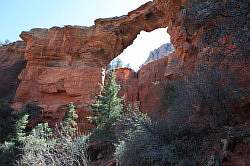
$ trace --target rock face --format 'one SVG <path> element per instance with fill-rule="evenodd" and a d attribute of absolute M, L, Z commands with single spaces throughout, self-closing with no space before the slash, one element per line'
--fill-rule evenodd
<path fill-rule="evenodd" d="M 189 1 L 181 6 L 181 11 L 172 18 L 172 22 L 168 29 L 173 44 L 176 50 L 174 54 L 168 58 L 168 63 L 165 69 L 165 77 L 169 78 L 184 75 L 189 75 L 202 68 L 204 70 L 215 69 L 227 73 L 228 77 L 232 77 L 233 81 L 229 84 L 235 84 L 243 90 L 246 95 L 239 105 L 240 105 L 238 111 L 244 110 L 247 106 L 249 110 L 250 94 L 250 88 L 249 84 L 250 78 L 250 64 L 249 66 L 250 58 L 249 54 L 250 46 L 250 41 L 248 37 L 250 34 L 249 27 L 250 29 L 250 9 L 249 2 L 243 1 L 229 0 L 231 1 L 209 1 L 195 2 Z"/>
<path fill-rule="evenodd" d="M 158 48 L 153 51 L 151 51 L 149 56 L 145 62 L 144 65 L 149 63 L 155 60 L 157 60 L 163 58 L 165 56 L 166 56 L 171 53 L 174 52 L 174 48 L 172 44 L 171 43 L 167 43 L 165 44 L 164 44 Z"/>
<path fill-rule="evenodd" d="M 18 80 L 18 76 L 22 70 L 25 66 L 25 62 L 24 58 L 25 48 L 26 46 L 24 42 L 20 41 L 6 45 L 0 46 L 0 99 L 9 101 L 15 96 L 15 92 L 19 82 Z"/>
<path fill-rule="evenodd" d="M 129 105 L 133 106 L 136 102 L 137 101 L 139 101 L 138 86 L 138 76 L 136 72 L 129 68 L 119 68 L 115 70 L 116 81 L 118 85 L 119 84 L 121 88 L 119 94 L 124 100 L 127 106 Z"/>
<path fill-rule="evenodd" d="M 165 69 L 166 66 L 168 62 L 168 57 L 166 56 L 158 60 L 152 61 L 152 62 L 145 65 L 138 71 L 138 89 L 140 105 L 140 109 L 144 112 L 148 113 L 151 117 L 156 118 L 163 117 L 162 114 L 162 100 L 161 98 L 164 92 L 162 88 L 163 88 L 162 84 L 166 78 L 164 77 Z"/>
<path fill-rule="evenodd" d="M 132 69 L 126 68 L 120 68 L 115 70 L 116 79 L 117 83 L 121 86 L 120 94 L 119 95 L 124 98 L 125 104 L 133 106 L 135 105 L 139 106 L 140 110 L 148 114 L 154 118 L 158 118 L 163 117 L 163 111 L 162 113 L 163 107 L 162 102 L 163 88 L 163 84 L 166 79 L 164 76 L 166 66 L 168 62 L 168 58 L 169 57 L 165 56 L 159 60 L 155 60 L 141 67 L 141 68 L 136 74 Z"/>
<path fill-rule="evenodd" d="M 249 84 L 250 78 L 250 64 L 249 66 L 250 58 L 249 54 L 250 46 L 250 42 L 248 38 L 250 34 L 249 27 L 250 29 L 250 7 L 248 2 L 244 1 L 237 1 L 233 0 L 227 1 L 204 1 L 200 2 L 186 1 L 171 1 L 171 0 L 166 3 L 163 1 L 156 1 L 162 8 L 169 9 L 166 16 L 170 17 L 170 21 L 168 25 L 168 32 L 171 36 L 171 40 L 176 51 L 168 56 L 168 57 L 161 60 L 164 65 L 160 65 L 156 60 L 142 67 L 138 74 L 138 82 L 142 82 L 142 84 L 139 83 L 139 93 L 147 93 L 150 95 L 140 95 L 141 108 L 147 112 L 151 112 L 154 106 L 158 110 L 159 103 L 153 101 L 158 97 L 159 99 L 161 93 L 159 93 L 157 88 L 151 90 L 145 87 L 145 90 L 140 90 L 143 86 L 143 83 L 148 84 L 155 81 L 160 85 L 164 81 L 190 75 L 201 68 L 206 70 L 213 69 L 224 71 L 229 74 L 234 80 L 234 84 L 243 89 L 243 91 L 247 94 L 240 104 L 239 110 L 249 110 L 250 105 L 250 88 Z M 152 101 L 150 104 L 147 99 L 141 96 L 148 96 Z M 152 97 L 154 93 L 157 93 L 156 97 Z M 148 104 L 153 106 L 142 106 Z M 152 78 L 156 75 L 155 79 Z"/>

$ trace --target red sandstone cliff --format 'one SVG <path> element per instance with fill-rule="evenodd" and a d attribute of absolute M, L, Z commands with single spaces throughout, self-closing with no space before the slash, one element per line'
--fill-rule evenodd
<path fill-rule="evenodd" d="M 119 68 L 115 70 L 116 81 L 118 85 L 119 84 L 121 88 L 119 94 L 124 100 L 126 105 L 130 105 L 132 106 L 137 101 L 139 101 L 138 90 L 138 84 L 137 73 L 131 69 L 129 68 Z"/>
<path fill-rule="evenodd" d="M 152 61 L 146 65 L 142 66 L 140 70 L 136 74 L 132 69 L 124 68 L 120 68 L 115 70 L 116 79 L 117 83 L 121 86 L 120 96 L 124 98 L 126 104 L 134 105 L 139 103 L 140 110 L 147 113 L 152 117 L 156 116 L 157 118 L 161 117 L 162 104 L 161 103 L 161 97 L 163 92 L 162 89 L 163 84 L 161 83 L 165 80 L 164 76 L 165 70 L 168 60 L 168 57 L 164 57 L 159 60 Z"/>

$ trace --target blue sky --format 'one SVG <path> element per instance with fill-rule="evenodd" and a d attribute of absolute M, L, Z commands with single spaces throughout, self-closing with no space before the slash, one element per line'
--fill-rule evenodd
<path fill-rule="evenodd" d="M 95 19 L 99 18 L 103 18 L 123 15 L 136 8 L 150 0 L 0 0 L 0 12 L 1 10 L 0 19 L 0 41 L 4 41 L 6 39 L 13 41 L 17 40 L 19 35 L 21 31 L 26 31 L 32 28 L 36 27 L 40 27 L 49 28 L 54 26 L 73 25 L 82 25 L 87 26 L 92 25 Z"/>
<path fill-rule="evenodd" d="M 8 40 L 13 41 L 20 40 L 19 35 L 22 31 L 27 31 L 33 28 L 49 28 L 55 26 L 74 25 L 89 26 L 93 24 L 95 19 L 100 18 L 104 18 L 118 16 L 126 14 L 130 11 L 151 0 L 0 0 L 0 41 Z M 121 55 L 126 57 L 121 59 L 125 61 L 124 63 L 130 63 L 132 59 L 133 62 L 132 66 L 135 68 L 142 64 L 139 64 L 147 58 L 149 51 L 145 54 L 145 49 L 142 49 L 143 46 L 148 46 L 148 50 L 152 50 L 158 47 L 162 44 L 166 43 L 169 39 L 165 31 L 167 30 L 157 30 L 154 32 L 152 32 L 151 37 L 147 36 L 146 32 L 143 32 L 137 37 L 143 41 L 135 41 L 136 49 L 131 46 Z M 133 56 L 134 59 L 128 57 L 128 56 Z M 150 40 L 151 38 L 155 38 L 155 40 Z M 134 58 L 136 53 L 136 59 Z M 141 44 L 136 44 L 138 42 Z"/>

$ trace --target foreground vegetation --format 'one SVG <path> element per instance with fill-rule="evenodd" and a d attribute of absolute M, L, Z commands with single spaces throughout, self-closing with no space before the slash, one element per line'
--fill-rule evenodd
<path fill-rule="evenodd" d="M 17 165 L 26 166 L 39 165 L 43 166 L 48 165 L 60 166 L 73 165 L 87 165 L 96 160 L 103 160 L 108 156 L 98 157 L 100 152 L 92 152 L 90 146 L 94 143 L 101 148 L 100 142 L 114 149 L 108 152 L 110 157 L 115 159 L 117 165 L 128 166 L 174 165 L 179 166 L 195 165 L 218 166 L 222 165 L 222 162 L 229 159 L 235 145 L 241 143 L 246 143 L 250 136 L 250 130 L 247 125 L 242 127 L 244 119 L 237 111 L 236 103 L 241 101 L 248 95 L 247 91 L 240 89 L 234 81 L 233 76 L 221 71 L 217 69 L 205 69 L 201 68 L 193 74 L 179 80 L 168 81 L 162 84 L 164 94 L 162 100 L 167 117 L 160 120 L 152 120 L 145 114 L 141 113 L 138 106 L 125 108 L 122 103 L 122 99 L 118 95 L 120 87 L 116 83 L 114 73 L 111 73 L 103 88 L 102 93 L 97 97 L 96 101 L 91 107 L 94 115 L 88 119 L 96 126 L 88 136 L 79 134 L 76 122 L 77 116 L 74 104 L 70 103 L 62 123 L 53 129 L 46 123 L 39 123 L 33 129 L 29 129 L 28 124 L 29 116 L 36 116 L 39 112 L 39 108 L 32 105 L 28 105 L 21 114 L 16 114 L 5 104 L 1 104 L 1 119 L 0 130 L 5 132 L 6 134 L 1 135 L 0 165 Z M 222 87 L 220 82 L 224 82 Z M 104 149 L 99 148 L 100 151 Z"/>
<path fill-rule="evenodd" d="M 0 165 L 7 165 L 35 166 L 39 165 L 43 166 L 48 165 L 56 166 L 67 165 L 87 165 L 87 155 L 86 157 L 87 139 L 89 137 L 82 135 L 78 135 L 76 131 L 76 118 L 77 118 L 74 105 L 72 103 L 68 105 L 68 110 L 65 116 L 64 121 L 60 125 L 53 129 L 50 128 L 47 123 L 41 123 L 34 127 L 31 131 L 27 131 L 28 120 L 29 114 L 20 114 L 16 121 L 15 126 L 14 133 L 10 133 L 11 136 L 1 145 L 0 150 Z"/>
<path fill-rule="evenodd" d="M 124 116 L 119 123 L 123 126 L 118 132 L 120 137 L 119 142 L 116 146 L 115 154 L 117 161 L 120 165 L 127 166 L 132 165 L 136 166 L 149 165 L 159 165 L 194 166 L 198 165 L 213 166 L 221 166 L 223 162 L 229 160 L 237 144 L 245 144 L 249 143 L 250 134 L 249 121 L 245 118 L 247 113 L 243 110 L 240 113 L 236 103 L 241 103 L 249 93 L 246 89 L 241 89 L 236 83 L 232 74 L 217 68 L 210 68 L 203 66 L 191 75 L 186 75 L 183 79 L 168 81 L 161 85 L 163 93 L 162 100 L 165 112 L 167 116 L 156 121 L 151 119 L 137 111 L 131 113 Z"/>

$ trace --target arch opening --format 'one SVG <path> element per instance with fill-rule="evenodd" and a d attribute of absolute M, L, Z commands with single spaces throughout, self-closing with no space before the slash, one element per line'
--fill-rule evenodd
<path fill-rule="evenodd" d="M 170 36 L 167 32 L 167 28 L 159 28 L 151 32 L 141 31 L 137 36 L 137 37 L 131 45 L 125 49 L 124 49 L 122 53 L 112 60 L 108 66 L 108 69 L 113 69 L 123 67 L 127 67 L 133 69 L 134 71 L 138 71 L 142 65 L 150 62 L 154 60 L 159 59 L 164 56 L 174 51 L 174 49 L 170 41 Z"/>

